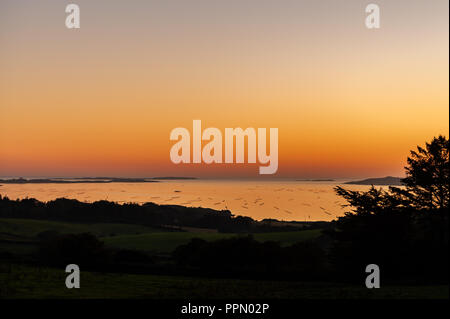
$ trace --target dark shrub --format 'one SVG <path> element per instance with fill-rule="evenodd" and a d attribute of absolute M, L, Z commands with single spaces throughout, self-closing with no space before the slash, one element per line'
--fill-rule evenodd
<path fill-rule="evenodd" d="M 126 249 L 122 249 L 115 252 L 113 256 L 114 262 L 121 263 L 147 263 L 152 262 L 152 258 L 145 253 L 139 251 Z"/>
<path fill-rule="evenodd" d="M 187 244 L 177 247 L 173 254 L 174 259 L 179 266 L 200 269 L 208 273 L 235 274 L 250 274 L 255 276 L 260 275 L 275 277 L 280 276 L 298 275 L 304 278 L 309 278 L 315 276 L 319 270 L 324 268 L 325 255 L 322 249 L 316 244 L 311 242 L 299 243 L 289 247 L 281 247 L 279 243 L 271 241 L 265 242 L 258 242 L 251 236 L 246 237 L 238 237 L 208 242 L 202 239 L 194 238 Z"/>
<path fill-rule="evenodd" d="M 46 264 L 57 266 L 65 266 L 69 264 L 76 264 L 81 268 L 93 268 L 107 264 L 109 260 L 109 255 L 102 242 L 98 240 L 95 236 L 89 233 L 83 233 L 81 234 L 71 234 L 61 235 L 41 242 L 39 248 L 39 257 L 40 261 Z"/>
<path fill-rule="evenodd" d="M 35 236 L 40 240 L 43 241 L 53 239 L 61 235 L 60 234 L 58 231 L 54 230 L 48 230 L 41 232 Z"/>

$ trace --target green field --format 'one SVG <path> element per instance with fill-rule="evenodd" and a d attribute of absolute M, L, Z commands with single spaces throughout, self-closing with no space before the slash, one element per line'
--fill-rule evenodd
<path fill-rule="evenodd" d="M 125 224 L 88 224 L 70 223 L 40 220 L 20 219 L 12 219 L 2 218 L 0 221 L 0 250 L 21 254 L 34 252 L 36 236 L 40 233 L 51 230 L 61 233 L 78 233 L 89 232 L 99 237 L 108 247 L 147 251 L 148 252 L 168 253 L 174 250 L 177 246 L 187 243 L 193 238 L 200 238 L 210 241 L 238 236 L 232 233 L 197 232 L 165 232 L 160 229 L 137 225 Z M 294 243 L 310 239 L 314 239 L 320 235 L 320 229 L 308 230 L 284 232 L 260 233 L 253 234 L 255 239 L 262 242 L 267 241 L 278 241 L 284 246 L 290 245 Z"/>
<path fill-rule="evenodd" d="M 137 235 L 125 235 L 101 238 L 108 246 L 126 249 L 133 249 L 151 252 L 171 252 L 178 246 L 187 243 L 193 238 L 201 238 L 208 241 L 212 241 L 227 238 L 239 235 L 228 233 L 216 233 L 194 232 L 156 232 Z M 320 230 L 306 230 L 302 231 L 286 232 L 264 233 L 259 233 L 253 234 L 255 239 L 262 242 L 267 241 L 278 241 L 284 246 L 309 239 L 313 239 L 320 235 Z"/>
<path fill-rule="evenodd" d="M 368 290 L 362 283 L 362 286 L 327 283 L 312 283 L 289 281 L 261 281 L 230 279 L 216 279 L 169 276 L 118 274 L 105 274 L 86 272 L 81 271 L 80 289 L 66 289 L 65 284 L 65 278 L 66 274 L 63 269 L 41 268 L 36 267 L 0 264 L 0 298 L 126 298 L 144 298 L 159 299 L 182 298 L 188 299 L 203 298 L 226 298 L 249 299 L 256 298 L 279 299 L 335 299 L 358 298 L 388 298 L 403 299 L 412 298 L 416 299 L 433 298 L 449 299 L 448 286 L 386 286 L 379 289 Z"/>
<path fill-rule="evenodd" d="M 21 219 L 0 218 L 0 233 L 28 237 L 33 237 L 44 231 L 51 230 L 57 231 L 60 233 L 78 233 L 89 232 L 99 237 L 110 236 L 114 234 L 136 234 L 147 233 L 161 230 L 139 225 L 128 224 L 106 223 L 85 224 L 60 222 L 43 220 Z"/>

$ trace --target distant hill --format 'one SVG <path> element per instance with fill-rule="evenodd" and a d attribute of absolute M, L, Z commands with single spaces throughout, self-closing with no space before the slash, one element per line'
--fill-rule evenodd
<path fill-rule="evenodd" d="M 59 178 L 32 179 L 17 178 L 15 179 L 0 179 L 0 183 L 5 184 L 45 184 L 49 183 L 54 184 L 62 184 L 85 183 L 151 183 L 158 182 L 158 180 L 154 180 L 139 178 L 103 178 L 95 177 L 91 178 L 71 178 L 67 179 Z"/>
<path fill-rule="evenodd" d="M 402 186 L 403 184 L 401 181 L 402 178 L 398 177 L 386 176 L 388 177 L 376 178 L 370 178 L 362 180 L 356 181 L 352 181 L 344 183 L 344 184 L 363 185 L 381 185 L 398 186 Z"/>
<path fill-rule="evenodd" d="M 93 177 L 57 178 L 51 178 L 29 179 L 20 178 L 6 179 L 0 179 L 0 183 L 5 184 L 41 184 L 45 183 L 58 184 L 86 183 L 150 183 L 159 182 L 165 180 L 195 180 L 195 177 L 163 177 L 141 178 L 130 178 L 108 177 Z"/>
<path fill-rule="evenodd" d="M 311 182 L 321 182 L 332 181 L 336 181 L 333 179 L 298 179 L 295 181 Z"/>
<path fill-rule="evenodd" d="M 176 177 L 169 176 L 165 177 L 154 177 L 150 179 L 157 180 L 194 180 L 198 178 L 194 177 Z"/>

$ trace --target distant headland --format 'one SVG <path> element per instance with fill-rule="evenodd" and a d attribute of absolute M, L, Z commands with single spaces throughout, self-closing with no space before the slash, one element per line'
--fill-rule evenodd
<path fill-rule="evenodd" d="M 352 181 L 344 183 L 344 184 L 363 185 L 379 185 L 396 186 L 400 186 L 405 185 L 401 182 L 402 178 L 398 177 L 386 176 L 387 177 L 377 178 L 370 178 L 362 180 L 356 181 Z"/>
<path fill-rule="evenodd" d="M 30 179 L 20 178 L 4 179 L 0 179 L 0 184 L 45 184 L 49 183 L 54 184 L 62 184 L 85 183 L 149 183 L 158 182 L 162 180 L 190 180 L 197 179 L 194 177 L 163 177 L 141 178 L 128 178 L 106 177 L 79 177 L 75 178 L 42 178 Z"/>
<path fill-rule="evenodd" d="M 323 182 L 336 181 L 333 179 L 298 179 L 295 181 L 310 182 Z"/>

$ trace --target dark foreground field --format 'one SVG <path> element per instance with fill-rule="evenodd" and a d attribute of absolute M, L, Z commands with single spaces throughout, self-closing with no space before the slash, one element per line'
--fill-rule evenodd
<path fill-rule="evenodd" d="M 171 298 L 175 299 L 192 298 L 204 299 L 209 298 L 236 298 L 299 299 L 396 298 L 400 299 L 449 298 L 448 287 L 444 285 L 410 286 L 399 286 L 391 285 L 369 291 L 362 281 L 360 285 L 303 281 L 275 280 L 254 280 L 222 278 L 204 278 L 148 274 L 104 273 L 85 271 L 82 268 L 80 289 L 67 289 L 65 285 L 66 274 L 63 268 L 54 268 L 46 266 L 33 266 L 2 261 L 0 257 L 0 299 L 14 299 L 57 298 Z M 162 232 L 158 229 L 136 225 L 116 224 L 82 224 L 16 219 L 0 219 L 0 247 L 2 251 L 24 256 L 35 253 L 38 234 L 47 231 L 58 230 L 62 233 L 76 233 L 89 231 L 99 236 L 110 248 L 132 248 L 150 252 L 169 253 L 178 245 L 187 243 L 190 239 L 195 237 L 212 240 L 235 237 L 235 234 L 200 232 Z M 320 229 L 291 232 L 280 232 L 255 234 L 255 239 L 262 242 L 269 240 L 274 240 L 286 245 L 316 238 L 320 235 Z"/>
<path fill-rule="evenodd" d="M 81 269 L 81 289 L 68 289 L 65 285 L 65 279 L 68 274 L 64 272 L 64 267 L 40 266 L 34 264 L 33 260 L 37 253 L 41 234 L 56 231 L 61 234 L 73 234 L 87 232 L 94 234 L 110 249 L 131 249 L 160 256 L 170 256 L 176 247 L 187 243 L 193 238 L 201 238 L 208 241 L 235 238 L 242 235 L 231 233 L 223 233 L 195 230 L 187 231 L 164 231 L 160 228 L 129 224 L 107 223 L 71 223 L 43 220 L 0 218 L 0 252 L 16 255 L 16 260 L 25 260 L 25 263 L 3 260 L 0 255 L 0 299 L 86 298 L 91 299 L 108 298 L 193 299 L 225 299 L 229 298 L 248 299 L 256 298 L 277 299 L 449 299 L 449 291 L 447 285 L 401 285 L 389 284 L 378 289 L 367 289 L 363 281 L 359 284 L 333 282 L 287 279 L 281 280 L 264 278 L 246 279 L 199 277 L 180 274 L 176 275 L 166 274 L 115 273 L 110 271 L 105 273 L 88 271 Z M 257 242 L 276 241 L 284 248 L 295 243 L 318 239 L 321 235 L 322 229 L 262 233 L 252 234 Z"/>
<path fill-rule="evenodd" d="M 343 284 L 293 282 L 289 281 L 264 281 L 225 279 L 216 279 L 170 276 L 119 274 L 107 274 L 88 272 L 81 272 L 81 289 L 67 289 L 65 285 L 65 278 L 67 274 L 61 269 L 25 266 L 21 265 L 2 265 L 0 269 L 0 298 L 33 298 L 139 298 L 162 299 L 199 299 L 212 298 L 219 299 L 228 298 L 249 299 L 256 298 L 279 299 L 353 299 L 357 298 L 372 299 L 449 299 L 449 287 L 444 285 L 428 286 L 388 286 L 370 290 L 362 286 Z"/>

